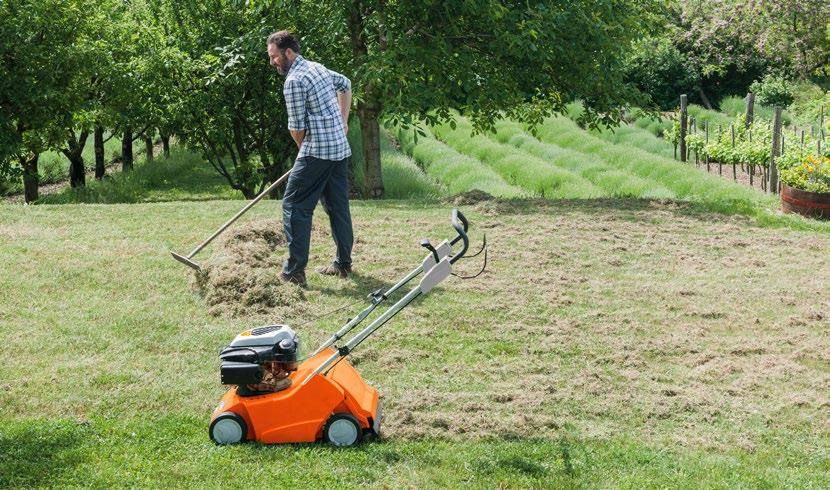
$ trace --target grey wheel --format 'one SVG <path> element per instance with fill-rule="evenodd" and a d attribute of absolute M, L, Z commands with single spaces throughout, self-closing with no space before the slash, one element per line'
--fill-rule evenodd
<path fill-rule="evenodd" d="M 359 423 L 355 417 L 349 414 L 339 413 L 331 416 L 326 423 L 323 430 L 323 436 L 325 441 L 333 445 L 342 447 L 351 446 L 360 442 L 362 438 L 362 429 Z"/>
<path fill-rule="evenodd" d="M 247 427 L 243 419 L 238 414 L 231 412 L 224 412 L 214 419 L 209 428 L 209 433 L 211 440 L 220 445 L 234 444 L 242 442 L 245 438 L 247 431 Z"/>

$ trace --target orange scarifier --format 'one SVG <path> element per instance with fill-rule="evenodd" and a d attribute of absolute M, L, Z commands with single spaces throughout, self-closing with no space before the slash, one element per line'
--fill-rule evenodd
<path fill-rule="evenodd" d="M 422 240 L 421 245 L 430 251 L 422 263 L 387 291 L 377 290 L 369 295 L 370 304 L 329 338 L 308 358 L 299 361 L 300 342 L 295 332 L 287 325 L 272 325 L 247 330 L 238 335 L 220 354 L 222 383 L 230 386 L 212 415 L 209 431 L 211 439 L 218 444 L 231 444 L 251 440 L 267 443 L 289 443 L 325 441 L 338 446 L 348 446 L 358 443 L 367 435 L 379 436 L 383 416 L 377 390 L 368 384 L 345 358 L 364 340 L 418 297 L 428 292 L 452 274 L 452 265 L 466 255 L 469 243 L 466 231 L 469 224 L 464 215 L 454 208 L 452 215 L 452 224 L 457 234 L 451 241 L 445 240 L 435 247 L 427 240 Z M 338 348 L 337 343 L 368 316 L 379 305 L 421 273 L 424 274 L 418 285 L 348 341 Z M 481 248 L 473 257 L 484 251 L 484 270 L 487 260 L 486 236 Z M 461 241 L 461 249 L 453 255 L 452 246 Z"/>

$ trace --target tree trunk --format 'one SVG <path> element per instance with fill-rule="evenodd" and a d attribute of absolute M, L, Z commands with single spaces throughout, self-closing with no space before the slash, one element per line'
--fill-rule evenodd
<path fill-rule="evenodd" d="M 367 198 L 379 198 L 383 197 L 384 191 L 381 168 L 380 155 L 380 131 L 378 119 L 378 111 L 366 103 L 362 102 L 358 104 L 358 114 L 360 121 L 362 133 L 364 187 Z"/>
<path fill-rule="evenodd" d="M 37 154 L 30 159 L 19 158 L 19 161 L 23 170 L 24 198 L 26 203 L 34 203 L 38 198 L 38 187 L 39 183 L 38 168 L 38 164 L 39 154 Z"/>
<path fill-rule="evenodd" d="M 85 187 L 85 167 L 82 153 L 88 137 L 88 130 L 82 130 L 76 142 L 74 132 L 67 142 L 68 151 L 64 151 L 65 156 L 69 159 L 70 163 L 69 175 L 71 188 Z"/>
<path fill-rule="evenodd" d="M 145 146 L 146 160 L 149 162 L 153 161 L 154 157 L 153 152 L 154 148 L 153 147 L 153 138 L 145 136 L 144 138 Z"/>
<path fill-rule="evenodd" d="M 100 181 L 104 176 L 106 172 L 105 161 L 104 134 L 104 129 L 102 126 L 96 125 L 94 129 L 94 148 L 96 165 L 95 163 L 95 178 Z"/>
<path fill-rule="evenodd" d="M 163 150 L 165 158 L 170 156 L 170 135 L 162 132 L 160 134 L 162 142 Z"/>
<path fill-rule="evenodd" d="M 73 152 L 66 157 L 70 160 L 70 169 L 69 174 L 71 187 L 76 188 L 85 186 L 85 171 L 83 157 Z"/>
<path fill-rule="evenodd" d="M 126 172 L 133 169 L 133 137 L 132 128 L 128 126 L 125 129 L 123 133 L 122 146 L 122 172 Z"/>
<path fill-rule="evenodd" d="M 364 188 L 367 198 L 383 198 L 384 189 L 381 172 L 380 155 L 380 132 L 378 119 L 382 106 L 377 90 L 369 83 L 364 89 L 364 101 L 358 103 L 357 109 L 362 131 L 363 152 Z M 353 0 L 347 8 L 349 30 L 354 59 L 360 64 L 368 54 L 368 47 L 366 39 L 364 19 L 367 11 L 361 0 Z"/>
<path fill-rule="evenodd" d="M 703 90 L 699 85 L 696 89 L 700 98 L 704 105 L 706 109 L 711 110 L 713 110 L 713 107 L 710 101 Z"/>

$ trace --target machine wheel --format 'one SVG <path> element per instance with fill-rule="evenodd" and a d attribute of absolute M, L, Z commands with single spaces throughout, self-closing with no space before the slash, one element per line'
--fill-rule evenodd
<path fill-rule="evenodd" d="M 360 442 L 362 438 L 363 432 L 357 419 L 350 414 L 344 413 L 338 413 L 331 416 L 326 423 L 323 429 L 323 437 L 325 441 L 335 446 L 345 447 L 354 445 Z"/>
<path fill-rule="evenodd" d="M 209 430 L 210 437 L 216 444 L 223 445 L 240 443 L 244 440 L 247 432 L 247 427 L 245 421 L 238 414 L 231 412 L 224 412 L 215 418 L 210 425 Z"/>

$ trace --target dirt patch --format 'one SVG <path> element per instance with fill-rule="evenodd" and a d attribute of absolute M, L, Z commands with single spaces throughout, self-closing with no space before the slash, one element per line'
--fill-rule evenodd
<path fill-rule="evenodd" d="M 269 312 L 278 307 L 287 306 L 297 301 L 304 301 L 304 294 L 300 288 L 282 283 L 278 277 L 282 263 L 281 258 L 285 251 L 285 240 L 282 231 L 282 224 L 278 219 L 255 221 L 232 230 L 220 240 L 213 255 L 202 264 L 202 271 L 195 273 L 191 282 L 193 289 L 203 296 L 212 316 L 235 316 Z"/>
<path fill-rule="evenodd" d="M 469 191 L 445 198 L 443 202 L 455 205 L 471 205 L 486 201 L 491 201 L 497 198 L 486 192 L 476 189 L 474 189 Z"/>

